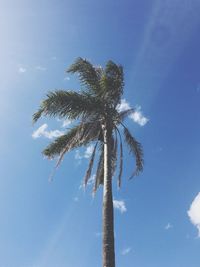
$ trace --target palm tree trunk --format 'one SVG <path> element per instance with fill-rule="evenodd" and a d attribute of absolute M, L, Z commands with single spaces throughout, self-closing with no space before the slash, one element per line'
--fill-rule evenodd
<path fill-rule="evenodd" d="M 104 177 L 103 198 L 103 267 L 115 267 L 115 260 L 114 239 L 114 222 L 113 207 L 112 186 L 111 162 L 111 132 L 109 129 L 108 124 L 103 127 L 104 137 Z"/>

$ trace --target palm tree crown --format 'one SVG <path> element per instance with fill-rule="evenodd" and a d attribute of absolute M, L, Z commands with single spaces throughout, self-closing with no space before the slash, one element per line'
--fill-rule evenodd
<path fill-rule="evenodd" d="M 104 183 L 104 146 L 103 131 L 105 125 L 109 126 L 109 130 L 111 134 L 110 142 L 111 152 L 111 171 L 113 177 L 118 160 L 118 149 L 119 151 L 119 165 L 118 184 L 120 187 L 121 183 L 123 160 L 123 149 L 120 128 L 123 128 L 124 139 L 136 161 L 136 167 L 130 178 L 138 174 L 143 170 L 143 153 L 141 145 L 131 134 L 128 129 L 123 123 L 123 120 L 135 110 L 129 109 L 119 112 L 117 107 L 120 104 L 124 86 L 124 76 L 122 66 L 118 65 L 111 61 L 107 62 L 105 69 L 98 66 L 94 66 L 85 59 L 79 58 L 71 65 L 67 71 L 69 73 L 77 73 L 84 89 L 78 92 L 72 91 L 59 90 L 48 93 L 46 99 L 43 100 L 37 112 L 33 116 L 34 123 L 42 116 L 56 117 L 73 120 L 77 120 L 78 124 L 63 135 L 57 138 L 44 149 L 43 154 L 50 159 L 59 157 L 56 167 L 60 164 L 65 154 L 70 151 L 81 146 L 86 146 L 91 142 L 95 142 L 94 148 L 84 180 L 86 186 L 91 174 L 97 148 L 100 151 L 99 156 L 96 173 L 94 187 L 93 191 L 96 192 L 98 186 Z"/>

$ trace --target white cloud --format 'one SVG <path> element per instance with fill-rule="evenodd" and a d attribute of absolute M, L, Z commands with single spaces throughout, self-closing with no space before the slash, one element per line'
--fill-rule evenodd
<path fill-rule="evenodd" d="M 76 150 L 75 153 L 75 158 L 76 160 L 80 160 L 84 157 L 82 157 L 79 150 Z"/>
<path fill-rule="evenodd" d="M 117 106 L 117 110 L 120 112 L 124 111 L 128 109 L 131 109 L 131 107 L 129 103 L 124 99 L 122 99 L 120 104 Z"/>
<path fill-rule="evenodd" d="M 140 126 L 144 126 L 149 120 L 149 119 L 145 117 L 142 113 L 141 108 L 140 106 L 137 106 L 135 111 L 131 114 L 129 116 L 132 120 L 140 125 Z"/>
<path fill-rule="evenodd" d="M 68 126 L 73 122 L 71 120 L 67 119 L 63 121 L 62 126 L 63 128 Z"/>
<path fill-rule="evenodd" d="M 121 255 L 125 256 L 126 255 L 129 253 L 130 253 L 131 249 L 132 251 L 131 247 L 126 247 L 128 248 L 124 248 L 121 252 Z"/>
<path fill-rule="evenodd" d="M 94 147 L 94 145 L 92 144 L 88 146 L 83 154 L 81 155 L 80 151 L 78 150 L 75 151 L 75 159 L 80 160 L 85 158 L 86 159 L 90 158 L 90 157 L 92 154 Z"/>
<path fill-rule="evenodd" d="M 150 120 L 144 116 L 141 110 L 141 106 L 136 106 L 135 110 L 129 115 L 129 118 L 133 120 L 135 122 L 141 126 L 143 126 Z M 131 109 L 131 107 L 129 103 L 124 99 L 122 99 L 120 104 L 117 106 L 117 110 L 120 112 L 124 111 L 128 109 Z"/>
<path fill-rule="evenodd" d="M 190 208 L 187 213 L 188 213 L 189 218 L 193 225 L 197 227 L 198 233 L 198 237 L 200 237 L 200 192 L 199 192 L 191 204 Z"/>
<path fill-rule="evenodd" d="M 87 186 L 90 186 L 94 184 L 95 182 L 96 175 L 94 173 L 89 179 L 87 183 Z M 79 189 L 85 189 L 85 186 L 84 181 L 82 181 L 80 186 Z"/>
<path fill-rule="evenodd" d="M 36 66 L 35 69 L 41 71 L 45 71 L 47 69 L 45 67 L 38 65 L 40 66 Z"/>
<path fill-rule="evenodd" d="M 28 70 L 27 69 L 23 67 L 19 67 L 18 70 L 19 73 L 24 73 Z"/>
<path fill-rule="evenodd" d="M 87 158 L 91 158 L 89 157 L 91 156 L 94 149 L 94 145 L 90 144 L 92 145 L 89 145 L 86 149 L 83 157 L 87 159 Z"/>
<path fill-rule="evenodd" d="M 48 126 L 47 124 L 43 124 L 43 125 L 38 128 L 38 129 L 33 132 L 32 137 L 35 139 L 43 136 L 44 137 L 49 138 L 47 139 L 51 139 L 57 137 L 58 137 L 64 134 L 64 132 L 59 130 L 47 131 Z"/>
<path fill-rule="evenodd" d="M 166 229 L 164 230 L 168 230 L 174 227 L 173 226 L 171 223 L 167 223 L 167 224 L 164 228 Z"/>
<path fill-rule="evenodd" d="M 117 209 L 122 213 L 126 212 L 127 210 L 125 203 L 125 201 L 123 200 L 113 200 L 113 205 L 115 209 Z"/>
<path fill-rule="evenodd" d="M 68 76 L 64 78 L 65 81 L 69 81 L 70 80 L 70 76 L 69 78 Z"/>
<path fill-rule="evenodd" d="M 102 236 L 102 232 L 96 232 L 95 235 L 97 237 L 101 237 Z"/>

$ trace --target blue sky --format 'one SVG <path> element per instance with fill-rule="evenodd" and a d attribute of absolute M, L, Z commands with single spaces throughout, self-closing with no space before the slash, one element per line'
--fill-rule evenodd
<path fill-rule="evenodd" d="M 79 89 L 77 78 L 65 74 L 64 70 L 79 56 L 89 59 L 93 64 L 103 65 L 110 59 L 124 66 L 125 76 L 125 91 L 123 104 L 137 107 L 137 114 L 126 121 L 134 136 L 143 144 L 145 155 L 145 166 L 143 174 L 131 181 L 126 181 L 134 162 L 126 155 L 126 166 L 121 190 L 118 190 L 114 180 L 116 255 L 117 267 L 159 267 L 198 267 L 200 260 L 200 194 L 200 170 L 199 157 L 200 145 L 199 141 L 200 131 L 200 39 L 199 35 L 200 17 L 200 0 L 160 0 L 124 1 L 120 0 L 98 1 L 87 0 L 49 1 L 1 0 L 0 19 L 0 34 L 1 38 L 0 51 L 0 109 L 1 129 L 0 148 L 0 267 L 84 267 L 101 266 L 101 215 L 102 189 L 98 191 L 94 199 L 91 194 L 91 186 L 84 192 L 80 187 L 88 161 L 90 147 L 66 155 L 62 165 L 56 172 L 53 181 L 48 182 L 55 163 L 44 159 L 41 154 L 42 149 L 50 142 L 50 138 L 65 131 L 68 126 L 62 127 L 63 121 L 43 119 L 33 126 L 31 118 L 41 100 L 49 90 L 60 89 Z"/>

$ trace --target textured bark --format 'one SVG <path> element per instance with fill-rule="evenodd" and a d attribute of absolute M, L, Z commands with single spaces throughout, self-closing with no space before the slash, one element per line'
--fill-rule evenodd
<path fill-rule="evenodd" d="M 112 186 L 111 164 L 111 151 L 110 146 L 111 142 L 111 132 L 109 129 L 108 124 L 103 127 L 104 137 L 104 178 L 103 199 L 103 267 L 115 267 L 115 259 L 114 238 L 114 222 L 113 207 Z"/>

